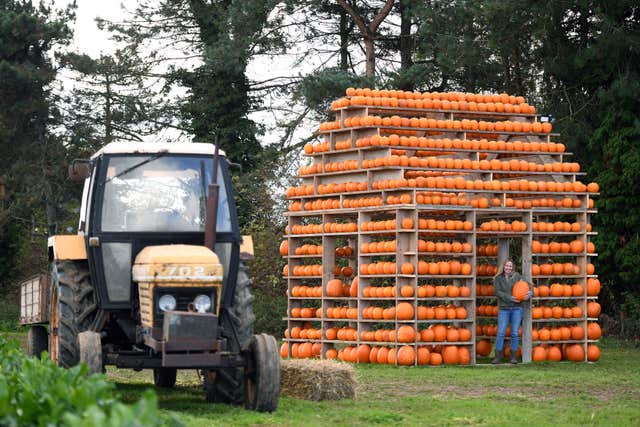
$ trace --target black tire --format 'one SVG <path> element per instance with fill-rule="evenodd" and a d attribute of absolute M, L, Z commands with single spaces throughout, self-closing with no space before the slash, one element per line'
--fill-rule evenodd
<path fill-rule="evenodd" d="M 87 365 L 89 375 L 104 372 L 104 366 L 102 352 L 101 334 L 93 331 L 85 331 L 78 334 L 79 361 Z"/>
<path fill-rule="evenodd" d="M 266 334 L 260 334 L 252 337 L 249 344 L 249 355 L 252 359 L 249 364 L 250 369 L 245 376 L 245 388 L 246 392 L 245 396 L 245 408 L 262 412 L 272 412 L 277 409 L 280 391 L 280 363 L 278 347 L 275 338 Z"/>
<path fill-rule="evenodd" d="M 206 401 L 210 403 L 220 403 L 236 405 L 242 405 L 244 401 L 244 374 L 242 368 L 228 368 L 219 370 L 204 370 L 203 375 L 204 385 L 206 393 Z"/>
<path fill-rule="evenodd" d="M 35 357 L 40 358 L 42 352 L 48 351 L 48 330 L 43 326 L 37 325 L 35 326 L 31 326 L 28 332 L 27 339 L 27 355 Z"/>
<path fill-rule="evenodd" d="M 79 361 L 78 333 L 89 330 L 97 312 L 97 305 L 95 292 L 91 284 L 89 271 L 85 261 L 54 261 L 52 275 L 52 285 L 57 293 L 58 328 L 57 339 L 51 341 L 57 344 L 57 365 L 68 368 L 77 365 Z"/>
<path fill-rule="evenodd" d="M 251 290 L 252 282 L 248 273 L 248 268 L 241 262 L 239 265 L 233 303 L 230 310 L 235 329 L 240 343 L 240 348 L 246 348 L 253 334 L 253 326 L 255 321 L 255 317 L 252 306 L 254 297 Z"/>
<path fill-rule="evenodd" d="M 161 388 L 172 388 L 176 385 L 177 369 L 175 368 L 154 368 L 153 370 L 154 382 L 155 386 Z"/>
<path fill-rule="evenodd" d="M 206 395 L 207 402 L 214 403 L 221 403 L 237 405 L 242 405 L 245 400 L 245 386 L 244 372 L 243 368 L 227 368 L 216 370 L 203 370 L 202 374 Z M 253 300 L 251 289 L 252 283 L 246 266 L 240 261 L 235 288 L 233 303 L 228 312 L 239 341 L 240 349 L 246 348 L 253 334 L 253 326 L 255 319 L 252 306 Z"/>

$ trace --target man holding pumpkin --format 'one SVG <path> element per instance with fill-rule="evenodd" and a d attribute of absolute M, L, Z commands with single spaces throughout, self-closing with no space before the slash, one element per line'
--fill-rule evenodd
<path fill-rule="evenodd" d="M 514 364 L 517 363 L 517 353 L 519 342 L 518 331 L 519 331 L 522 318 L 522 302 L 530 299 L 532 295 L 532 291 L 530 285 L 522 279 L 520 273 L 514 271 L 512 260 L 507 259 L 500 268 L 493 281 L 495 295 L 497 296 L 499 310 L 498 315 L 498 329 L 495 347 L 495 356 L 491 363 L 496 364 L 501 363 L 504 355 L 504 341 L 508 325 L 510 328 L 510 343 L 511 349 L 510 362 Z"/>

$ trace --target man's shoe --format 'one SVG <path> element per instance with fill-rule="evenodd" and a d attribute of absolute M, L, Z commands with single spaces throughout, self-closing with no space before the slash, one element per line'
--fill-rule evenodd
<path fill-rule="evenodd" d="M 500 364 L 504 355 L 504 351 L 503 350 L 497 351 L 499 350 L 496 350 L 494 359 L 490 362 L 493 364 Z"/>
<path fill-rule="evenodd" d="M 518 362 L 517 358 L 513 351 L 512 352 L 510 358 L 510 363 L 513 364 L 517 364 Z"/>

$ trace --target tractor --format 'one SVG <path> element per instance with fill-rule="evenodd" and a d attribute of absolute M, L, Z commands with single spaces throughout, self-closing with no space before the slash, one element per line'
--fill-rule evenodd
<path fill-rule="evenodd" d="M 137 370 L 152 369 L 156 387 L 172 388 L 175 384 L 177 369 L 196 369 L 202 377 L 207 401 L 241 405 L 253 410 L 271 412 L 277 408 L 280 388 L 280 361 L 276 340 L 270 335 L 254 334 L 251 283 L 243 260 L 254 252 L 251 239 L 240 234 L 229 169 L 231 165 L 217 144 L 193 143 L 136 143 L 114 142 L 106 145 L 87 160 L 76 160 L 68 167 L 71 180 L 84 182 L 77 235 L 56 235 L 48 238 L 51 273 L 25 282 L 21 286 L 21 324 L 30 325 L 27 345 L 29 354 L 39 356 L 45 350 L 59 366 L 70 367 L 85 362 L 91 372 L 104 372 L 107 365 Z"/>

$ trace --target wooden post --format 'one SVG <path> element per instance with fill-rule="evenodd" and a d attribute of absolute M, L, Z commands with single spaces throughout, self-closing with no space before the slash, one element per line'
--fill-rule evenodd
<path fill-rule="evenodd" d="M 527 232 L 522 238 L 522 248 L 521 253 L 522 267 L 522 275 L 525 280 L 533 286 L 531 274 L 532 256 L 532 215 L 530 211 L 524 215 L 523 221 L 527 227 Z M 532 341 L 531 332 L 532 328 L 531 307 L 531 298 L 523 304 L 522 329 L 522 362 L 527 363 L 531 362 Z"/>

